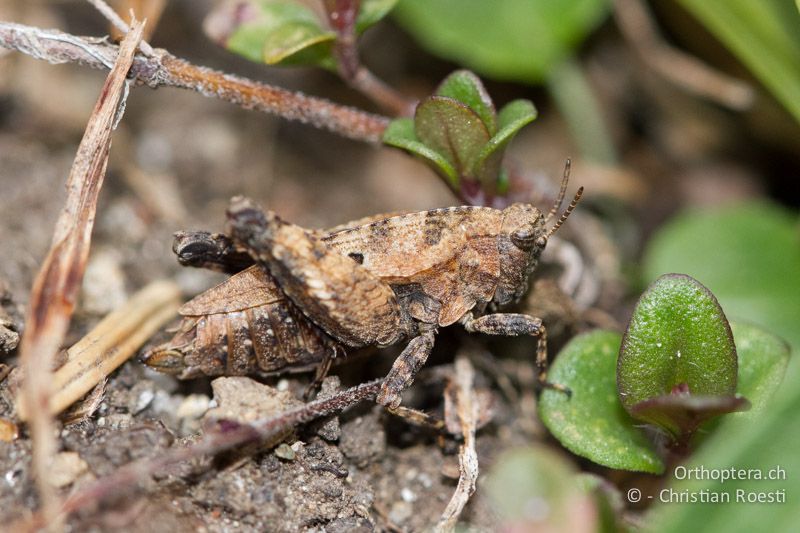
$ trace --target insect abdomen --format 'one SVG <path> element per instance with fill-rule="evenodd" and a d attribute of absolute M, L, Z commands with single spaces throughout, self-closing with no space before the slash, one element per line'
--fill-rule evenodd
<path fill-rule="evenodd" d="M 212 376 L 226 375 L 269 374 L 288 369 L 298 371 L 310 368 L 321 361 L 326 353 L 332 348 L 325 334 L 283 300 L 249 308 L 244 310 L 197 316 L 185 316 L 178 332 L 171 341 L 155 348 L 145 355 L 145 363 L 161 370 L 176 374 L 183 380 L 201 375 Z"/>

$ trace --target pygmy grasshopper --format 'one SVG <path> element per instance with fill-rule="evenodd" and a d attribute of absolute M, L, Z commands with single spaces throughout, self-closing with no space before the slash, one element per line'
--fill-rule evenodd
<path fill-rule="evenodd" d="M 147 365 L 187 378 L 199 375 L 235 375 L 303 370 L 317 366 L 318 379 L 326 373 L 333 358 L 348 348 L 390 345 L 410 338 L 385 380 L 376 401 L 382 405 L 397 409 L 402 391 L 409 386 L 431 352 L 438 328 L 458 322 L 468 331 L 499 335 L 529 335 L 538 337 L 536 360 L 542 385 L 561 388 L 546 381 L 546 330 L 540 319 L 523 314 L 498 312 L 500 307 L 520 300 L 550 236 L 562 225 L 579 201 L 583 188 L 579 189 L 569 207 L 550 225 L 563 203 L 569 172 L 568 163 L 557 201 L 546 216 L 531 204 L 514 204 L 504 209 L 464 206 L 391 216 L 377 215 L 322 232 L 309 230 L 287 222 L 242 197 L 234 198 L 227 213 L 230 234 L 178 233 L 174 248 L 181 262 L 237 274 L 182 306 L 183 321 L 173 340 L 144 354 Z"/>

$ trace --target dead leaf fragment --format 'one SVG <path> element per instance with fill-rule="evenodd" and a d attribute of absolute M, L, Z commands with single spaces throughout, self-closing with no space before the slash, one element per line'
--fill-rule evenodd
<path fill-rule="evenodd" d="M 17 439 L 19 435 L 19 429 L 17 425 L 13 422 L 4 418 L 0 418 L 0 441 L 11 442 Z"/>

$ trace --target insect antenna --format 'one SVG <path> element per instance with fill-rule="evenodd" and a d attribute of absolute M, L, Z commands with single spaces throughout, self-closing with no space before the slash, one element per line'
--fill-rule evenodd
<path fill-rule="evenodd" d="M 564 200 L 570 174 L 571 166 L 571 159 L 567 159 L 566 161 L 560 189 L 558 196 L 551 209 L 545 219 L 545 224 L 547 224 L 556 213 L 560 210 Z"/>
<path fill-rule="evenodd" d="M 569 205 L 559 219 L 548 232 L 546 235 L 547 239 L 555 233 L 567 219 L 575 208 L 580 200 L 582 196 L 584 189 L 582 186 L 577 191 L 573 199 Z"/>

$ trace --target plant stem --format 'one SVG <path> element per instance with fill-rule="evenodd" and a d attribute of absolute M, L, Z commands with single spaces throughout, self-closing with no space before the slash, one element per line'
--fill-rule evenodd
<path fill-rule="evenodd" d="M 329 25 L 337 34 L 334 50 L 338 73 L 343 80 L 394 116 L 409 116 L 413 114 L 416 102 L 405 97 L 377 77 L 362 64 L 359 57 L 357 46 L 356 22 L 360 5 L 360 0 L 325 0 L 324 5 Z"/>
<path fill-rule="evenodd" d="M 128 75 L 139 83 L 154 88 L 165 86 L 188 89 L 233 103 L 247 109 L 253 109 L 309 124 L 321 129 L 325 129 L 349 138 L 371 143 L 379 143 L 382 135 L 389 122 L 387 117 L 373 114 L 318 98 L 196 65 L 174 56 L 164 49 L 154 49 L 151 57 L 138 53 Z M 0 22 L 0 47 L 16 50 L 53 63 L 77 63 L 100 69 L 110 69 L 120 48 L 101 39 L 75 36 L 55 30 L 49 30 L 7 22 Z"/>

